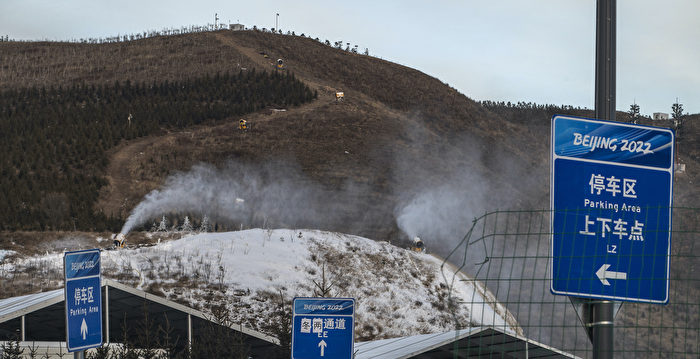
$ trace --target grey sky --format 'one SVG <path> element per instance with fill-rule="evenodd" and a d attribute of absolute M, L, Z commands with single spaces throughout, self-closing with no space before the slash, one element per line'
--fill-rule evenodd
<path fill-rule="evenodd" d="M 285 1 L 273 0 L 239 1 L 128 0 L 114 1 L 90 0 L 0 0 L 0 35 L 26 40 L 60 40 L 107 36 L 214 22 L 215 12 L 223 23 L 239 21 L 247 26 L 274 27 L 275 13 L 279 13 L 279 27 L 333 42 L 340 40 L 369 49 L 370 54 L 417 69 L 436 77 L 476 100 L 530 101 L 540 103 L 564 104 L 593 108 L 594 89 L 595 0 L 391 1 L 372 0 L 332 1 L 306 0 Z M 618 0 L 617 53 L 617 108 L 626 112 L 633 101 L 640 105 L 642 113 L 669 112 L 677 96 L 687 112 L 700 113 L 700 0 Z"/>

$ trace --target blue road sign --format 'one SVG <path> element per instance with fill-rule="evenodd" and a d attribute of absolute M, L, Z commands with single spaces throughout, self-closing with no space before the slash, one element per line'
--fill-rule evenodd
<path fill-rule="evenodd" d="M 350 298 L 295 298 L 293 306 L 292 355 L 292 359 L 316 359 L 320 358 L 347 359 L 352 359 L 354 343 L 354 299 Z"/>
<path fill-rule="evenodd" d="M 72 352 L 102 346 L 102 318 L 100 253 L 99 249 L 88 250 L 69 252 L 64 253 L 65 297 L 66 325 L 66 339 L 68 351 Z"/>
<path fill-rule="evenodd" d="M 550 185 L 552 218 L 551 269 L 551 291 L 555 294 L 571 296 L 654 303 L 668 304 L 674 145 L 674 133 L 669 129 L 555 115 L 552 120 L 551 167 Z"/>

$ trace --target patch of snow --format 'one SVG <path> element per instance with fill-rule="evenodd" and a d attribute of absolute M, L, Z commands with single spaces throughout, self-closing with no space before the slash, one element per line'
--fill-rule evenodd
<path fill-rule="evenodd" d="M 481 283 L 474 281 L 463 273 L 457 273 L 451 283 L 445 283 L 443 260 L 432 256 L 399 248 L 387 243 L 351 235 L 316 230 L 252 229 L 243 231 L 220 233 L 192 233 L 180 239 L 165 241 L 149 247 L 102 251 L 102 272 L 105 277 L 118 278 L 142 289 L 153 290 L 169 299 L 189 302 L 191 306 L 205 311 L 216 304 L 224 304 L 229 310 L 233 321 L 255 330 L 264 331 L 277 307 L 276 298 L 283 297 L 285 306 L 290 306 L 293 297 L 315 297 L 325 282 L 328 296 L 356 298 L 356 339 L 364 340 L 440 332 L 454 329 L 456 319 L 463 325 L 492 325 L 516 334 L 521 330 L 512 316 Z M 14 260 L 13 265 L 19 270 L 30 265 L 62 272 L 63 253 Z"/>
<path fill-rule="evenodd" d="M 252 229 L 238 232 L 193 234 L 182 239 L 165 242 L 155 246 L 132 250 L 104 252 L 105 268 L 112 262 L 122 268 L 128 268 L 139 277 L 138 286 L 143 287 L 157 281 L 178 280 L 184 276 L 198 278 L 213 284 L 220 283 L 227 287 L 225 297 L 236 296 L 240 303 L 228 303 L 234 316 L 256 328 L 261 325 L 259 318 L 270 314 L 270 304 L 264 299 L 280 292 L 286 299 L 315 296 L 325 268 L 331 296 L 356 298 L 357 305 L 356 314 L 360 337 L 371 338 L 382 338 L 443 331 L 453 329 L 455 316 L 463 324 L 494 325 L 509 331 L 517 331 L 517 324 L 504 307 L 479 283 L 460 273 L 452 292 L 453 301 L 460 304 L 455 306 L 454 318 L 447 305 L 448 289 L 441 273 L 442 260 L 435 257 L 398 248 L 387 243 L 350 235 L 312 230 L 274 230 Z M 193 305 L 208 306 L 198 299 Z"/>
<path fill-rule="evenodd" d="M 4 250 L 0 249 L 0 261 L 1 263 L 4 259 L 4 258 L 8 256 L 16 253 L 15 251 L 9 250 Z"/>

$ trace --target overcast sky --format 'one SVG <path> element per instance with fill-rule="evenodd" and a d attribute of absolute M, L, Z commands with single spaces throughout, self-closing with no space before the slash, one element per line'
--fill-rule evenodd
<path fill-rule="evenodd" d="M 275 14 L 279 12 L 279 28 L 309 35 L 333 42 L 340 40 L 369 49 L 370 54 L 417 69 L 436 77 L 476 100 L 530 101 L 540 103 L 562 104 L 594 108 L 595 0 L 523 0 L 403 1 L 361 0 L 341 1 L 299 0 L 255 0 L 251 1 L 185 0 L 0 0 L 0 35 L 23 40 L 61 40 L 108 36 L 174 27 L 212 23 L 217 12 L 222 23 L 239 22 L 245 25 L 270 28 L 275 26 Z M 641 106 L 641 113 L 671 112 L 671 105 L 677 97 L 687 112 L 700 114 L 700 0 L 617 0 L 617 108 L 626 112 L 634 101 Z"/>

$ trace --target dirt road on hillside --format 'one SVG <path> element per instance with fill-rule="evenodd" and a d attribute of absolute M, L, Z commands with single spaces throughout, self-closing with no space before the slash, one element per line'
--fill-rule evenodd
<path fill-rule="evenodd" d="M 285 142 L 326 141 L 330 138 L 325 132 L 313 134 L 301 130 L 292 135 L 282 123 L 310 123 L 329 121 L 343 133 L 332 147 L 348 146 L 349 154 L 365 150 L 368 146 L 360 145 L 353 150 L 350 145 L 361 143 L 356 137 L 370 138 L 381 126 L 376 121 L 380 118 L 412 122 L 416 120 L 360 92 L 345 88 L 346 102 L 335 105 L 335 93 L 338 89 L 320 82 L 301 69 L 294 68 L 295 77 L 318 93 L 318 99 L 294 108 L 278 109 L 270 108 L 243 116 L 253 128 L 246 141 L 239 138 L 238 117 L 225 120 L 216 125 L 199 126 L 124 142 L 110 152 L 110 160 L 106 173 L 108 185 L 102 188 L 95 209 L 109 215 L 127 218 L 130 212 L 149 192 L 160 187 L 168 176 L 179 170 L 186 171 L 197 162 L 222 163 L 233 153 L 239 153 L 248 159 L 251 151 L 268 151 L 271 156 L 294 156 L 306 163 L 323 161 L 319 152 L 293 153 Z M 238 66 L 248 72 L 253 68 L 276 71 L 271 59 L 263 57 L 257 50 L 241 44 L 239 39 L 228 34 L 212 34 L 224 46 L 231 46 L 244 55 Z M 175 167 L 159 161 L 167 156 L 178 159 Z M 264 138 L 255 133 L 264 129 L 278 131 L 277 135 L 266 134 Z M 345 116 L 356 116 L 360 121 L 352 123 L 341 120 Z M 432 141 L 440 137 L 435 133 L 428 131 Z M 279 126 L 267 126 L 274 121 L 282 121 Z M 358 159 L 359 163 L 368 163 L 370 158 Z M 283 138 L 275 142 L 269 136 Z M 308 143 L 302 147 L 313 148 L 313 144 Z M 340 168 L 329 162 L 329 167 Z M 326 123 L 319 128 L 326 128 Z"/>
<path fill-rule="evenodd" d="M 204 144 L 202 139 L 221 133 L 237 130 L 237 119 L 232 118 L 216 126 L 203 126 L 175 132 L 170 132 L 160 136 L 151 136 L 122 143 L 111 152 L 109 165 L 106 171 L 106 178 L 108 185 L 102 188 L 96 207 L 107 215 L 118 216 L 124 219 L 129 215 L 129 211 L 135 207 L 144 195 L 161 185 L 164 178 L 155 174 L 145 177 L 137 173 L 142 164 L 143 160 L 149 156 L 149 151 L 154 148 L 162 148 L 169 144 L 177 144 L 179 138 L 185 136 Z M 299 77 L 298 78 L 313 90 L 317 91 L 319 95 L 318 99 L 295 108 L 279 109 L 267 109 L 244 116 L 252 124 L 257 124 L 262 122 L 273 121 L 283 116 L 303 116 L 313 111 L 320 106 L 327 104 L 334 95 L 336 89 Z M 261 55 L 254 49 L 237 44 L 232 38 L 215 33 L 216 38 L 220 40 L 223 46 L 233 46 L 245 55 L 252 65 L 242 66 L 247 69 L 254 67 L 262 69 L 268 69 L 274 65 Z"/>

